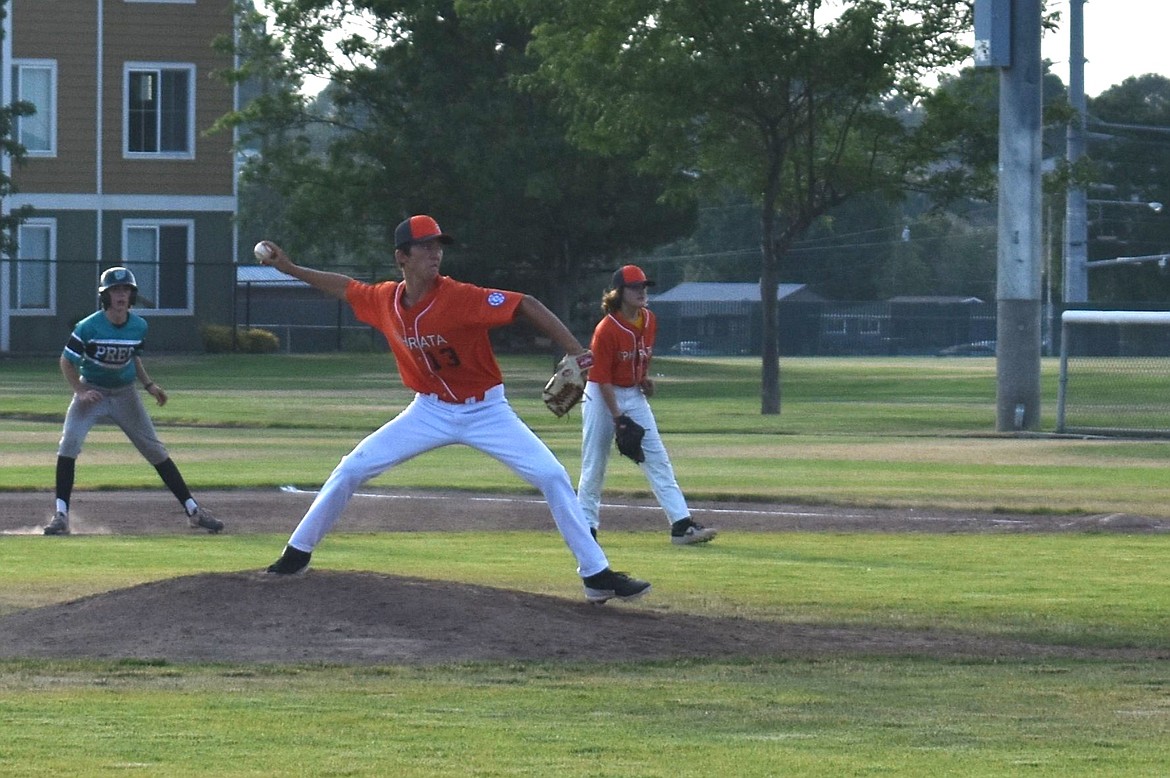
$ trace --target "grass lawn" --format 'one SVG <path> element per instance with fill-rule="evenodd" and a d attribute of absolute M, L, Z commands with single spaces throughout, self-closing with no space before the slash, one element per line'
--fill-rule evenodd
<path fill-rule="evenodd" d="M 995 363 L 991 358 L 785 359 L 781 415 L 759 414 L 759 364 L 752 359 L 732 359 L 663 359 L 655 362 L 660 391 L 653 404 L 682 487 L 691 499 L 735 499 L 847 505 L 922 506 L 1004 512 L 1170 515 L 1170 439 L 1092 439 L 995 433 Z M 161 434 L 189 481 L 197 488 L 319 485 L 340 457 L 410 400 L 386 355 L 354 355 L 157 357 L 151 363 L 152 375 L 171 392 L 171 403 L 153 411 Z M 55 448 L 67 399 L 63 382 L 46 360 L 6 360 L 0 385 L 1 489 L 45 489 L 52 481 Z M 580 417 L 555 418 L 540 404 L 539 391 L 552 364 L 549 357 L 507 357 L 503 363 L 514 408 L 555 451 L 575 478 L 579 467 Z M 513 492 L 521 487 L 511 473 L 458 446 L 406 464 L 375 484 Z M 79 489 L 154 486 L 156 478 L 116 429 L 93 432 L 77 469 Z M 614 492 L 649 495 L 645 480 L 635 468 L 613 467 L 606 486 Z M 1045 408 L 1055 401 L 1055 363 L 1044 362 Z"/>
<path fill-rule="evenodd" d="M 531 664 L 360 668 L 176 667 L 131 663 L 35 663 L 7 665 L 0 674 L 0 700 L 5 726 L 0 772 L 11 775 L 166 776 L 344 775 L 349 776 L 869 776 L 1152 776 L 1164 774 L 1168 762 L 1165 672 L 1153 666 L 1112 666 L 1096 664 L 952 664 L 891 659 L 790 662 L 641 664 L 629 666 Z"/>
<path fill-rule="evenodd" d="M 1170 681 L 1164 661 L 962 661 L 856 656 L 794 660 L 624 663 L 481 663 L 432 667 L 258 666 L 104 660 L 0 662 L 0 775 L 756 776 L 1018 776 L 1162 775 L 1170 771 Z M 994 434 L 995 361 L 976 359 L 785 360 L 783 413 L 759 416 L 758 365 L 746 360 L 661 360 L 656 413 L 688 496 L 829 504 L 927 506 L 1060 514 L 1074 512 L 1170 515 L 1165 440 L 1091 440 Z M 664 553 L 660 538 L 615 532 L 612 541 L 624 564 L 656 581 L 653 609 L 808 624 L 947 630 L 1089 647 L 1139 647 L 1170 657 L 1170 540 L 1161 535 L 1029 535 L 727 534 L 699 554 Z M 356 440 L 409 401 L 384 356 L 153 357 L 151 373 L 173 396 L 156 414 L 162 437 L 198 489 L 319 483 Z M 243 535 L 222 538 L 93 536 L 58 545 L 30 536 L 0 536 L 0 614 L 189 572 L 244 570 L 267 558 L 284 537 Z M 572 581 L 548 580 L 549 555 L 565 553 L 548 533 L 363 535 L 330 535 L 330 567 L 376 570 L 576 597 Z M 53 360 L 5 360 L 0 378 L 0 490 L 50 489 L 55 445 L 67 398 Z M 521 488 L 514 477 L 475 454 L 449 449 L 395 471 L 383 485 L 505 491 Z M 579 419 L 553 420 L 537 397 L 552 359 L 504 359 L 513 405 L 576 475 Z M 116 431 L 97 430 L 77 467 L 80 490 L 155 486 L 156 476 Z M 645 482 L 634 468 L 614 468 L 611 491 L 646 494 Z M 1045 411 L 1054 401 L 1054 364 L 1044 363 Z"/>

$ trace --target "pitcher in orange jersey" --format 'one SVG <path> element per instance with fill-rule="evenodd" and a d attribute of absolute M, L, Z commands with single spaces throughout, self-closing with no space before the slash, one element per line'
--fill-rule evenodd
<path fill-rule="evenodd" d="M 476 448 L 503 463 L 544 495 L 559 531 L 576 559 L 588 601 L 632 600 L 649 592 L 651 584 L 611 570 L 606 556 L 590 532 L 567 472 L 546 445 L 520 420 L 505 397 L 503 379 L 489 339 L 489 330 L 523 318 L 568 354 L 587 357 L 589 353 L 562 322 L 538 300 L 523 293 L 478 287 L 439 274 L 444 248 L 454 242 L 429 215 L 416 215 L 397 225 L 395 258 L 404 280 L 367 284 L 342 274 L 297 266 L 277 244 L 266 241 L 272 255 L 262 262 L 349 303 L 358 319 L 382 331 L 394 355 L 403 383 L 417 394 L 402 412 L 360 442 L 335 468 L 290 538 L 281 557 L 266 570 L 273 575 L 292 575 L 306 572 L 312 552 L 339 517 L 352 496 L 362 483 L 420 454 L 446 445 L 461 444 Z"/>

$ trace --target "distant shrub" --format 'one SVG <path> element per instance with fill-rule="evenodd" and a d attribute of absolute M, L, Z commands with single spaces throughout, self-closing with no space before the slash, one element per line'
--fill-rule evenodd
<path fill-rule="evenodd" d="M 279 338 L 273 332 L 259 328 L 241 329 L 237 337 L 240 351 L 247 353 L 273 353 L 278 351 L 280 347 Z"/>
<path fill-rule="evenodd" d="M 235 334 L 235 350 L 244 353 L 272 353 L 278 351 L 280 346 L 279 338 L 270 331 L 258 328 L 239 328 Z M 201 333 L 206 353 L 225 353 L 233 351 L 233 327 L 226 325 L 211 324 L 202 326 Z"/>
<path fill-rule="evenodd" d="M 366 353 L 375 351 L 375 344 L 373 339 L 368 332 L 359 332 L 347 331 L 342 334 L 341 343 L 341 351 L 349 353 Z"/>
<path fill-rule="evenodd" d="M 204 348 L 207 353 L 223 353 L 232 351 L 232 328 L 226 325 L 215 325 L 211 324 L 202 326 L 201 332 Z"/>

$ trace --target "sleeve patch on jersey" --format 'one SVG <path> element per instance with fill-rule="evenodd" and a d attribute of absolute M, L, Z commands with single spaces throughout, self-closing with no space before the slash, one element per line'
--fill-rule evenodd
<path fill-rule="evenodd" d="M 487 297 L 487 304 L 493 307 L 497 307 L 504 304 L 506 300 L 506 296 L 500 291 L 491 291 Z"/>

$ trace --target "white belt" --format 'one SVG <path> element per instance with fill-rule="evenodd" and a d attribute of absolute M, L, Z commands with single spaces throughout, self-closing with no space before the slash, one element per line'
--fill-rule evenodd
<path fill-rule="evenodd" d="M 481 395 L 473 396 L 460 401 L 454 401 L 448 400 L 435 393 L 420 393 L 420 396 L 426 397 L 446 404 L 461 405 L 473 405 L 485 401 L 498 399 L 504 396 L 504 384 L 497 384 L 486 391 Z"/>

